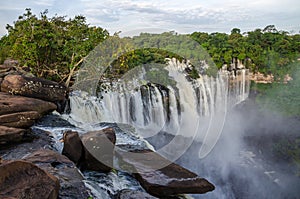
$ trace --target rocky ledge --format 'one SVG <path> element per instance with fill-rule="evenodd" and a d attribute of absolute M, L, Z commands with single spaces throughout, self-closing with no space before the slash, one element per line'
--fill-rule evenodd
<path fill-rule="evenodd" d="M 61 111 L 67 99 L 67 88 L 55 82 L 34 77 L 28 76 L 17 70 L 16 66 L 9 64 L 4 65 L 0 65 L 0 138 L 1 144 L 9 144 L 12 142 L 21 142 L 26 135 L 24 130 L 32 126 L 34 122 L 41 118 L 42 116 L 55 110 Z M 14 140 L 10 135 L 18 136 Z M 15 63 L 14 61 L 9 63 Z"/>
<path fill-rule="evenodd" d="M 108 172 L 115 166 L 120 170 L 132 173 L 146 191 L 153 196 L 161 198 L 169 198 L 181 194 L 202 194 L 214 190 L 215 186 L 205 179 L 200 177 L 196 174 L 164 158 L 157 153 L 149 149 L 139 150 L 132 150 L 130 146 L 115 146 L 116 141 L 116 137 L 114 128 L 106 128 L 104 129 L 85 133 L 80 136 L 77 132 L 69 131 L 64 133 L 64 143 L 63 154 L 70 158 L 72 160 L 83 170 L 91 170 L 104 172 Z M 114 165 L 112 162 L 117 159 L 118 165 Z"/>

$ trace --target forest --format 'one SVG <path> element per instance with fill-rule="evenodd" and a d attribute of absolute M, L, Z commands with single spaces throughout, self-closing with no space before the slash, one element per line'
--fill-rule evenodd
<path fill-rule="evenodd" d="M 24 14 L 17 19 L 13 24 L 6 27 L 8 34 L 2 37 L 0 41 L 0 63 L 9 58 L 19 61 L 20 66 L 37 76 L 69 84 L 70 79 L 88 54 L 92 50 L 100 43 L 110 36 L 107 30 L 100 27 L 90 26 L 87 22 L 85 17 L 80 15 L 69 19 L 65 16 L 61 16 L 47 17 L 48 11 L 41 12 L 38 16 L 32 13 L 31 9 L 26 9 Z M 242 33 L 240 29 L 236 28 L 232 29 L 230 34 L 215 32 L 216 33 L 194 32 L 189 35 L 192 39 L 200 44 L 208 53 L 218 68 L 220 68 L 224 65 L 232 63 L 233 59 L 238 59 L 248 68 L 254 72 L 260 72 L 264 74 L 273 74 L 275 78 L 279 78 L 290 71 L 292 63 L 300 57 L 300 34 L 289 34 L 288 32 L 276 29 L 275 25 L 269 25 L 262 29 L 256 29 L 252 31 Z M 146 63 L 150 61 L 157 62 L 163 62 L 165 57 L 176 57 L 175 53 L 146 48 L 129 52 L 114 62 L 118 64 L 119 71 L 124 71 L 141 63 Z M 148 33 L 141 33 L 139 38 L 146 42 L 151 43 L 151 38 L 156 36 Z M 172 31 L 160 34 L 161 42 L 170 35 L 178 34 Z M 116 33 L 114 36 L 119 37 Z"/>

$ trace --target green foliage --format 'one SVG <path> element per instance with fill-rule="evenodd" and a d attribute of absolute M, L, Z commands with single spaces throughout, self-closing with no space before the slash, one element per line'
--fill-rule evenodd
<path fill-rule="evenodd" d="M 169 72 L 165 69 L 157 67 L 151 67 L 150 70 L 147 70 L 145 76 L 145 80 L 149 82 L 154 83 L 161 85 L 168 86 L 168 85 L 174 87 L 175 89 L 176 83 L 177 82 L 169 77 Z"/>
<path fill-rule="evenodd" d="M 29 67 L 33 74 L 39 77 L 43 77 L 57 81 L 61 81 L 66 80 L 71 70 L 82 62 L 82 59 L 98 44 L 108 36 L 108 32 L 100 27 L 91 27 L 87 24 L 84 16 L 76 16 L 72 19 L 66 19 L 66 17 L 56 16 L 49 18 L 47 16 L 47 10 L 43 12 L 38 16 L 34 15 L 31 11 L 31 9 L 26 9 L 26 12 L 15 21 L 13 25 L 7 25 L 8 35 L 1 38 L 0 43 L 0 58 L 2 62 L 5 58 L 10 58 L 18 60 L 22 66 Z"/>
<path fill-rule="evenodd" d="M 215 72 L 217 69 L 214 64 L 209 55 L 203 48 L 202 46 L 192 39 L 187 35 L 178 35 L 174 32 L 164 32 L 166 33 L 158 34 L 142 33 L 138 36 L 134 37 L 128 41 L 131 45 L 138 49 L 134 50 L 130 50 L 120 56 L 112 63 L 112 67 L 110 67 L 106 73 L 108 77 L 119 77 L 135 67 L 141 65 L 151 63 L 165 64 L 167 58 L 175 58 L 180 62 L 184 61 L 189 60 L 192 66 L 191 68 L 186 70 L 190 78 L 199 78 L 199 72 L 201 69 L 199 68 L 201 61 L 205 60 L 207 64 L 215 68 Z M 152 71 L 149 75 L 156 72 Z M 196 65 L 198 67 L 196 70 Z"/>
<path fill-rule="evenodd" d="M 259 96 L 255 99 L 260 107 L 265 110 L 269 110 L 274 112 L 288 116 L 295 116 L 299 117 L 300 115 L 300 62 L 291 64 L 293 65 L 288 67 L 291 68 L 289 72 L 292 76 L 293 80 L 285 84 L 280 83 L 266 84 L 253 84 L 251 89 L 256 89 L 257 92 L 259 92 Z"/>
<path fill-rule="evenodd" d="M 124 74 L 128 71 L 138 66 L 151 63 L 165 64 L 166 62 L 165 58 L 176 58 L 179 60 L 183 60 L 183 58 L 171 52 L 169 52 L 165 50 L 154 48 L 142 48 L 144 49 L 140 49 L 132 50 L 123 54 L 113 61 L 111 65 L 112 65 L 106 72 L 106 76 L 112 78 L 112 77 L 117 78 L 121 77 Z"/>
<path fill-rule="evenodd" d="M 205 48 L 216 64 L 220 69 L 224 64 L 228 65 L 236 58 L 240 60 L 250 69 L 255 72 L 261 72 L 265 74 L 269 74 L 272 73 L 276 79 L 282 79 L 282 75 L 288 70 L 292 62 L 300 56 L 300 34 L 290 35 L 284 31 L 278 31 L 274 25 L 268 25 L 263 30 L 259 29 L 242 34 L 240 29 L 236 28 L 233 28 L 230 35 L 223 33 L 214 33 L 210 34 L 201 32 L 195 32 L 191 34 L 191 37 Z"/>

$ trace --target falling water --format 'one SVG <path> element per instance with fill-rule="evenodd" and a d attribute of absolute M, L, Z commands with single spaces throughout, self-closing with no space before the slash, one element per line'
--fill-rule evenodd
<path fill-rule="evenodd" d="M 248 76 L 248 71 L 244 69 L 239 70 L 235 73 L 225 70 L 221 70 L 213 77 L 204 74 L 195 79 L 191 78 L 187 72 L 191 66 L 187 63 L 181 63 L 174 59 L 170 59 L 166 65 L 159 65 L 160 68 L 155 67 L 150 69 L 145 66 L 134 70 L 132 73 L 128 72 L 123 78 L 115 82 L 103 82 L 98 87 L 99 92 L 97 96 L 91 96 L 82 91 L 74 91 L 70 97 L 70 104 L 71 112 L 67 116 L 70 122 L 84 129 L 93 129 L 95 125 L 101 122 L 110 122 L 118 124 L 123 123 L 133 126 L 140 137 L 151 139 L 163 132 L 173 136 L 173 141 L 159 149 L 156 147 L 156 151 L 170 160 L 175 161 L 185 153 L 195 140 L 202 145 L 198 154 L 199 158 L 205 157 L 212 149 L 218 140 L 224 124 L 227 112 L 230 108 L 244 100 L 248 97 L 250 82 Z M 167 71 L 166 82 L 159 79 L 147 79 L 147 72 Z M 186 165 L 188 169 L 196 170 Z M 163 140 L 159 136 L 157 140 Z"/>
<path fill-rule="evenodd" d="M 228 71 L 219 71 L 215 77 L 203 75 L 196 79 L 189 78 L 186 69 L 191 66 L 187 63 L 181 63 L 172 58 L 164 68 L 168 73 L 168 78 L 177 84 L 172 83 L 163 85 L 162 84 L 147 82 L 140 83 L 137 79 L 131 78 L 113 84 L 109 89 L 101 90 L 97 97 L 93 96 L 89 96 L 83 92 L 73 92 L 70 98 L 70 107 L 71 109 L 70 118 L 75 121 L 85 125 L 102 122 L 112 122 L 129 124 L 136 128 L 144 137 L 149 137 L 161 131 L 167 132 L 174 135 L 181 135 L 187 137 L 194 137 L 201 140 L 209 127 L 207 124 L 216 116 L 221 114 L 225 118 L 227 109 L 247 98 L 249 91 L 249 84 L 248 71 L 244 69 L 237 72 L 236 75 Z M 139 78 L 143 78 L 146 73 L 144 69 L 139 71 Z"/>

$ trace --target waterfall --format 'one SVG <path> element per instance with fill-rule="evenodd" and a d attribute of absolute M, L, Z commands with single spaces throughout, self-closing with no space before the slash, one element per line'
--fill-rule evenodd
<path fill-rule="evenodd" d="M 129 124 L 136 128 L 141 135 L 146 138 L 152 136 L 158 132 L 163 131 L 175 135 L 181 135 L 185 137 L 192 137 L 202 141 L 207 137 L 207 131 L 211 129 L 213 124 L 220 125 L 224 119 L 227 109 L 247 98 L 249 91 L 250 84 L 247 69 L 242 69 L 237 71 L 236 75 L 226 70 L 220 70 L 215 77 L 203 75 L 196 79 L 189 78 L 186 70 L 191 66 L 187 63 L 182 63 L 172 58 L 165 67 L 159 70 L 167 70 L 169 83 L 162 84 L 147 82 L 140 83 L 135 75 L 124 81 L 120 81 L 106 86 L 111 88 L 100 90 L 98 96 L 101 97 L 89 96 L 83 92 L 73 92 L 70 98 L 70 104 L 71 112 L 69 116 L 72 120 L 85 125 L 102 122 L 112 122 Z M 144 78 L 147 72 L 144 67 L 139 72 L 138 78 Z M 213 118 L 220 120 L 215 124 Z"/>

